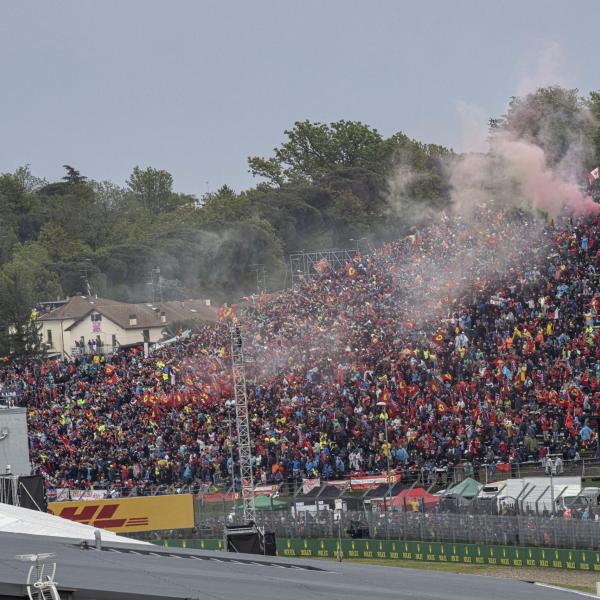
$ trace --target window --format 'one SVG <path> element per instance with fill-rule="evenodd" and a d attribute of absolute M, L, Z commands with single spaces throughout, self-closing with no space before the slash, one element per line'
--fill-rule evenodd
<path fill-rule="evenodd" d="M 143 332 L 143 341 L 146 342 L 150 342 L 150 333 L 149 329 L 144 329 Z"/>
<path fill-rule="evenodd" d="M 47 345 L 52 348 L 53 344 L 52 331 L 53 330 L 49 329 L 47 331 Z"/>
<path fill-rule="evenodd" d="M 90 318 L 92 322 L 100 322 L 102 319 L 102 315 L 98 313 L 92 313 Z"/>

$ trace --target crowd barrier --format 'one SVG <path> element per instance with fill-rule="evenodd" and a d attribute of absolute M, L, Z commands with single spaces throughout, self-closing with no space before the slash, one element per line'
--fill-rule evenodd
<path fill-rule="evenodd" d="M 288 557 L 319 558 L 338 559 L 341 550 L 342 559 L 395 560 L 403 560 L 437 562 L 449 564 L 469 564 L 494 566 L 552 568 L 600 572 L 600 551 L 593 551 L 558 548 L 520 547 L 478 544 L 446 543 L 417 541 L 357 540 L 328 538 L 314 539 L 288 538 L 277 538 L 277 555 Z M 224 551 L 223 539 L 172 539 L 159 542 L 162 546 L 188 548 L 204 550 Z"/>
<path fill-rule="evenodd" d="M 342 537 L 351 537 L 351 529 L 358 527 L 365 530 L 365 538 L 375 539 L 498 545 L 590 549 L 600 548 L 600 520 L 565 519 L 560 516 L 551 517 L 525 516 L 506 516 L 482 514 L 426 513 L 410 511 L 379 513 L 360 511 L 343 511 L 339 517 L 331 510 L 321 510 L 317 512 L 301 512 L 289 510 L 257 511 L 257 524 L 281 538 L 336 538 L 341 529 Z M 197 537 L 208 539 L 220 537 L 226 524 L 230 523 L 229 515 L 200 512 L 197 512 L 196 528 Z M 186 537 L 182 533 L 175 537 Z"/>

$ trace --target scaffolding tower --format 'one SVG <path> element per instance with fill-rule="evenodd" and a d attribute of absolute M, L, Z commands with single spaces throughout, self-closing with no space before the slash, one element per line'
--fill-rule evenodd
<path fill-rule="evenodd" d="M 242 331 L 239 323 L 233 323 L 230 328 L 231 340 L 231 353 L 236 419 L 237 435 L 242 493 L 243 518 L 246 524 L 256 522 L 252 457 L 250 433 L 250 426 L 243 347 Z"/>
<path fill-rule="evenodd" d="M 342 249 L 340 250 L 325 250 L 313 252 L 297 252 L 289 255 L 289 270 L 291 277 L 291 285 L 294 286 L 304 279 L 311 278 L 317 276 L 319 272 L 319 263 L 332 271 L 337 271 L 353 260 L 356 255 L 357 250 Z"/>

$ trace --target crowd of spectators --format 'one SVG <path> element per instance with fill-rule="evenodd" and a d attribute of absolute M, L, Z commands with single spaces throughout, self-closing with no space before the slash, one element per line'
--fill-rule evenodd
<path fill-rule="evenodd" d="M 564 463 L 586 456 L 600 458 L 594 415 L 600 412 L 600 333 L 598 329 L 600 246 L 600 219 L 543 223 L 524 213 L 481 207 L 476 218 L 444 217 L 400 240 L 358 252 L 351 263 L 336 271 L 325 261 L 292 289 L 254 299 L 235 311 L 244 336 L 256 482 L 274 483 L 307 478 L 340 479 L 355 473 L 414 472 L 415 468 L 430 473 L 448 465 L 471 464 L 510 465 L 559 457 Z M 229 354 L 229 321 L 204 326 L 188 338 L 156 350 L 147 357 L 135 349 L 109 355 L 89 354 L 69 360 L 52 359 L 29 364 L 7 363 L 0 367 L 0 386 L 16 393 L 16 403 L 27 407 L 32 465 L 56 487 L 111 489 L 116 486 L 141 495 L 152 486 L 208 483 L 230 478 L 236 442 Z"/>

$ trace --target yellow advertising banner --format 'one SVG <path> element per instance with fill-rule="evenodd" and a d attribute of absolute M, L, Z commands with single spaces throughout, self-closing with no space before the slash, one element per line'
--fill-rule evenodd
<path fill-rule="evenodd" d="M 52 502 L 48 503 L 48 512 L 61 517 L 84 524 L 122 533 L 194 528 L 193 494 L 183 494 L 181 495 L 155 496 L 84 501 Z"/>

